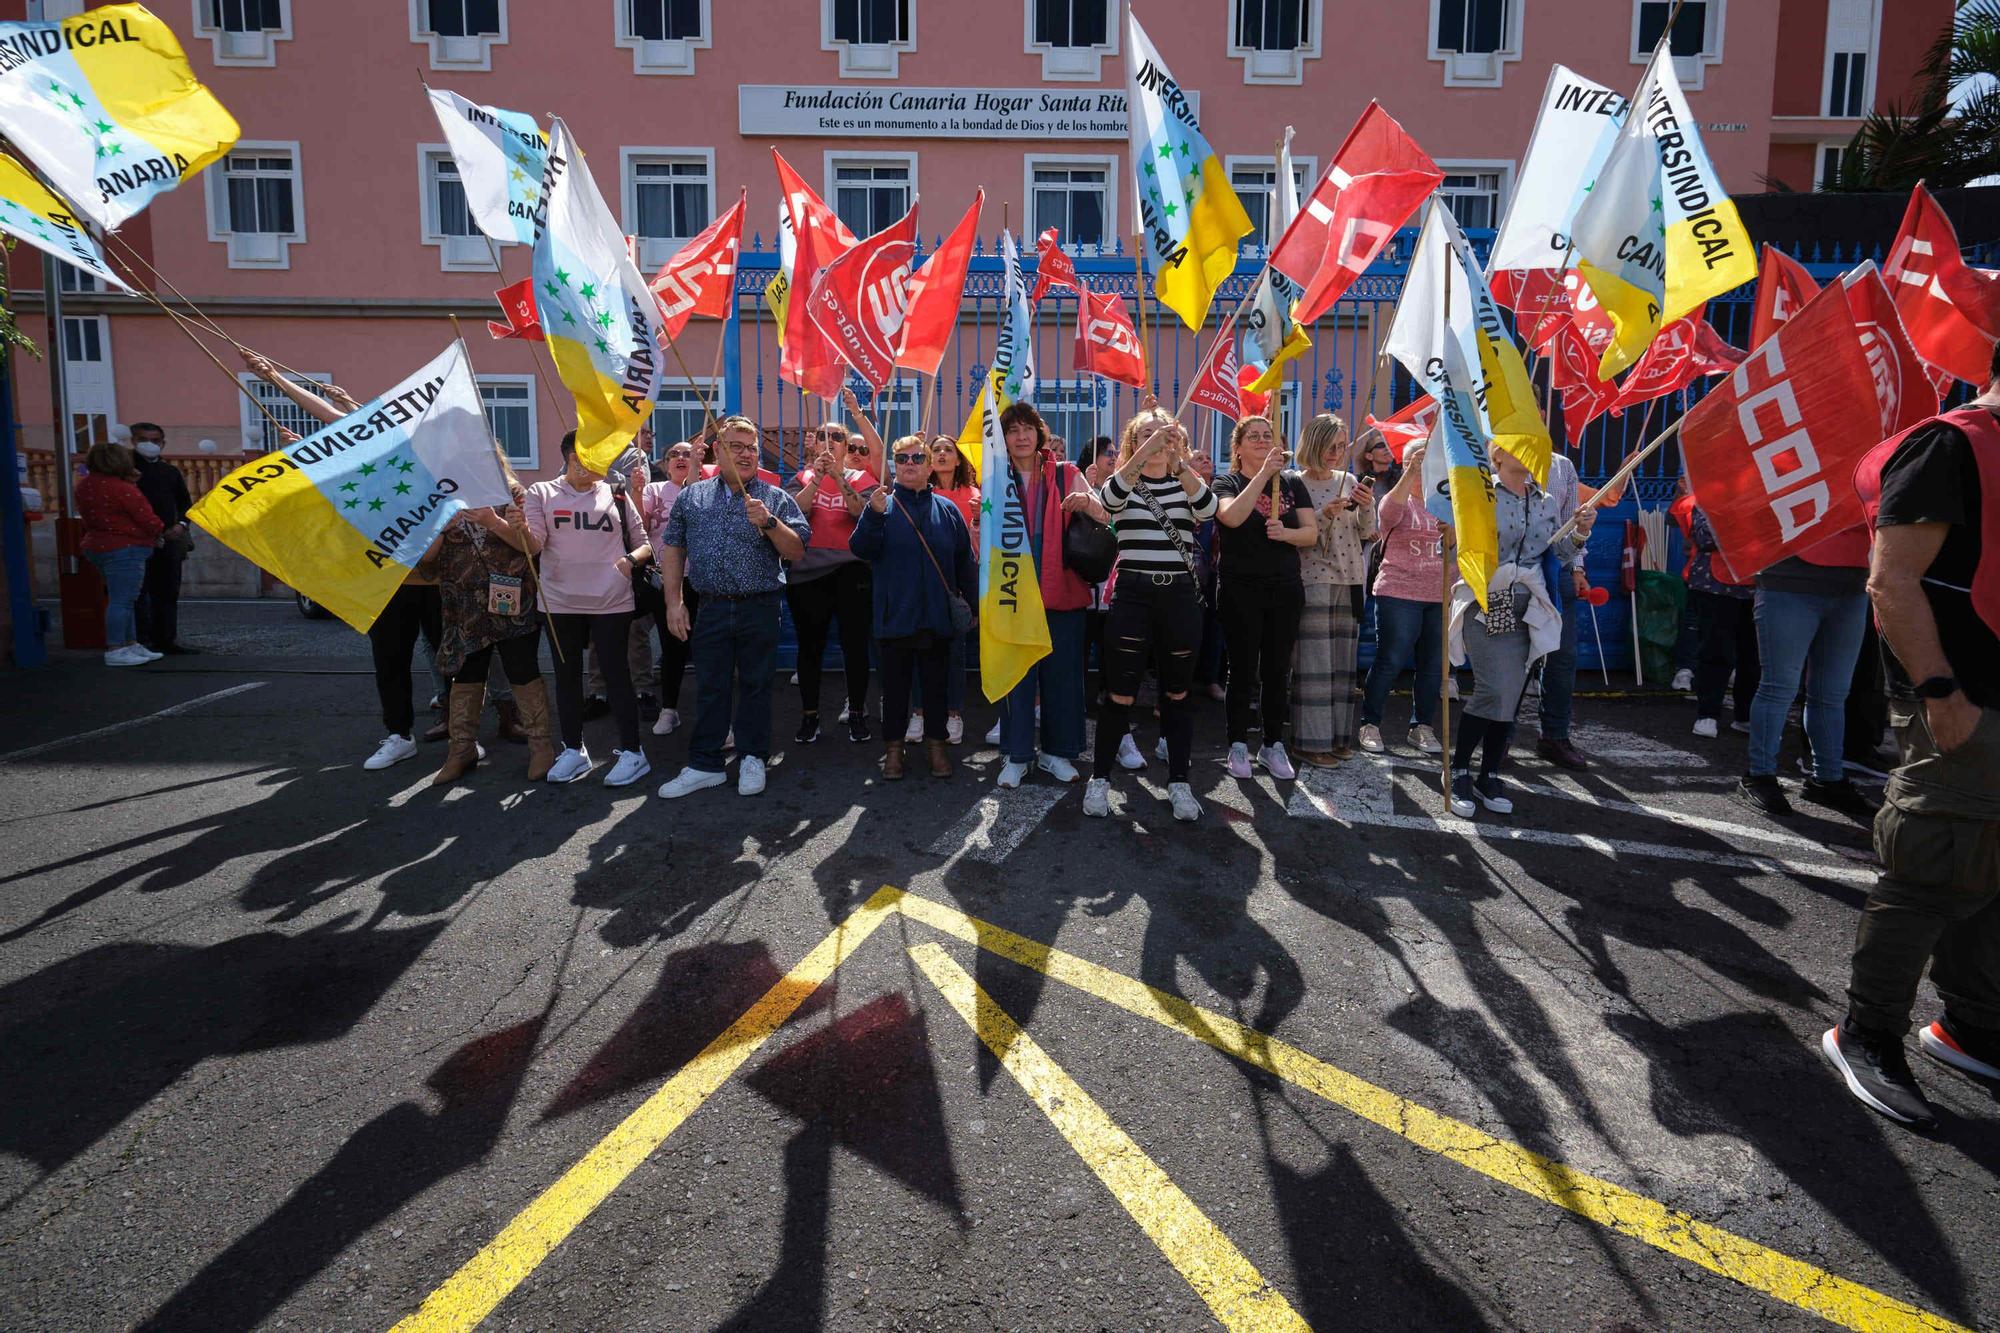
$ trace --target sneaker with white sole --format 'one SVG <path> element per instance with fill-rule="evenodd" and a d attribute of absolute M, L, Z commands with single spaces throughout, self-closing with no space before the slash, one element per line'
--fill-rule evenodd
<path fill-rule="evenodd" d="M 1231 743 L 1227 760 L 1227 770 L 1232 777 L 1247 779 L 1253 776 L 1247 743 Z"/>
<path fill-rule="evenodd" d="M 960 716 L 953 716 L 948 718 L 947 729 L 947 740 L 949 745 L 959 745 L 963 743 L 964 737 L 964 719 Z"/>
<path fill-rule="evenodd" d="M 1257 762 L 1265 768 L 1274 778 L 1281 780 L 1291 780 L 1296 778 L 1296 771 L 1286 752 L 1282 743 L 1271 743 L 1261 747 L 1257 755 Z"/>
<path fill-rule="evenodd" d="M 581 749 L 565 747 L 561 752 L 547 774 L 546 780 L 553 783 L 569 783 L 580 779 L 586 775 L 593 766 L 586 747 Z"/>
<path fill-rule="evenodd" d="M 112 667 L 124 667 L 145 665 L 156 659 L 135 643 L 106 651 L 103 656 L 104 665 Z"/>
<path fill-rule="evenodd" d="M 1458 681 L 1455 675 L 1447 678 L 1446 685 L 1446 697 L 1455 700 L 1460 698 L 1460 690 Z"/>
<path fill-rule="evenodd" d="M 1442 746 L 1434 730 L 1429 726 L 1419 724 L 1411 729 L 1408 735 L 1409 743 L 1421 753 L 1428 755 L 1437 755 L 1442 753 Z"/>
<path fill-rule="evenodd" d="M 1117 756 L 1117 760 L 1120 766 L 1129 771 L 1136 771 L 1146 768 L 1146 758 L 1140 750 L 1132 733 L 1128 732 L 1121 740 Z"/>
<path fill-rule="evenodd" d="M 924 738 L 925 728 L 924 720 L 920 714 L 913 714 L 906 728 L 903 739 L 905 744 L 913 744 L 921 742 Z"/>
<path fill-rule="evenodd" d="M 844 724 L 849 722 L 851 714 L 851 705 L 844 702 L 837 722 Z"/>
<path fill-rule="evenodd" d="M 1037 765 L 1041 770 L 1063 783 L 1071 783 L 1076 781 L 1079 774 L 1071 760 L 1065 758 L 1044 753 L 1038 756 Z"/>
<path fill-rule="evenodd" d="M 652 727 L 652 734 L 656 736 L 670 735 L 680 724 L 680 715 L 677 709 L 663 708 L 658 715 Z"/>
<path fill-rule="evenodd" d="M 1719 724 L 1717 719 L 1704 717 L 1695 719 L 1692 728 L 1692 734 L 1698 737 L 1713 739 L 1719 735 Z"/>
<path fill-rule="evenodd" d="M 1199 819 L 1202 813 L 1201 803 L 1192 793 L 1190 784 L 1186 782 L 1175 782 L 1169 784 L 1168 790 L 1173 816 L 1177 821 L 1191 822 Z"/>
<path fill-rule="evenodd" d="M 1687 692 L 1693 690 L 1693 673 L 1691 669 L 1683 668 L 1676 672 L 1671 681 L 1670 688 L 1677 692 Z"/>
<path fill-rule="evenodd" d="M 1452 815 L 1461 818 L 1471 818 L 1476 812 L 1477 806 L 1472 774 L 1467 770 L 1455 770 L 1452 776 L 1450 794 L 1448 802 Z"/>
<path fill-rule="evenodd" d="M 162 660 L 165 654 L 153 650 L 142 644 L 136 642 L 129 646 L 148 662 Z"/>
<path fill-rule="evenodd" d="M 1955 1024 L 1948 1015 L 1922 1028 L 1920 1039 L 1923 1050 L 1934 1059 L 1981 1079 L 2000 1083 L 2000 1041 L 1995 1034 Z"/>
<path fill-rule="evenodd" d="M 613 749 L 614 763 L 602 782 L 609 787 L 620 787 L 629 785 L 648 775 L 651 771 L 650 762 L 642 750 L 628 751 Z"/>
<path fill-rule="evenodd" d="M 1358 741 L 1360 749 L 1371 754 L 1383 754 L 1386 748 L 1378 725 L 1364 724 L 1359 728 Z"/>
<path fill-rule="evenodd" d="M 1028 764 L 1008 759 L 1003 765 L 997 779 L 997 785 L 1004 789 L 1015 789 L 1020 787 L 1028 771 Z"/>
<path fill-rule="evenodd" d="M 1109 792 L 1109 779 L 1092 777 L 1086 784 L 1083 801 L 1083 812 L 1087 817 L 1101 818 L 1108 817 L 1110 811 L 1108 798 Z"/>
<path fill-rule="evenodd" d="M 737 788 L 739 796 L 749 797 L 761 794 L 766 788 L 766 766 L 763 760 L 755 756 L 744 755 L 740 760 Z"/>
<path fill-rule="evenodd" d="M 420 747 L 409 737 L 391 733 L 380 743 L 375 751 L 363 764 L 365 770 L 381 770 L 418 755 Z"/>
<path fill-rule="evenodd" d="M 1826 1030 L 1820 1045 L 1827 1058 L 1841 1074 L 1851 1094 L 1869 1108 L 1900 1123 L 1925 1128 L 1935 1124 L 1935 1116 L 1909 1068 L 1900 1039 L 1870 1039 L 1842 1024 Z"/>
<path fill-rule="evenodd" d="M 996 746 L 1000 743 L 1002 726 L 997 719 L 985 737 L 985 744 Z"/>
<path fill-rule="evenodd" d="M 682 771 L 659 788 L 657 793 L 661 798 L 676 799 L 707 788 L 723 785 L 727 781 L 725 772 L 700 770 L 685 766 Z"/>
<path fill-rule="evenodd" d="M 1497 775 L 1482 775 L 1474 779 L 1472 786 L 1476 798 L 1483 807 L 1497 814 L 1512 814 L 1514 807 L 1512 801 L 1505 794 L 1505 782 Z"/>
<path fill-rule="evenodd" d="M 1169 748 L 1167 739 L 1163 736 L 1158 739 L 1154 751 L 1156 758 L 1164 762 L 1169 760 Z"/>
<path fill-rule="evenodd" d="M 1741 734 L 1749 734 L 1751 731 L 1751 725 L 1746 721 L 1732 720 L 1730 724 L 1731 731 Z"/>

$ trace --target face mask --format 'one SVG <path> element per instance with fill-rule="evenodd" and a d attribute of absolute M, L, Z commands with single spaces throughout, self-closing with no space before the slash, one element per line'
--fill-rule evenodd
<path fill-rule="evenodd" d="M 139 455 L 149 460 L 155 460 L 159 458 L 162 452 L 162 447 L 160 443 L 149 441 L 136 443 L 135 448 Z"/>

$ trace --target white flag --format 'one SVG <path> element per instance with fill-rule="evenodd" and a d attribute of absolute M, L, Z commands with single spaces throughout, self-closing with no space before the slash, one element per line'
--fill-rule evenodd
<path fill-rule="evenodd" d="M 546 158 L 546 141 L 532 116 L 474 103 L 448 90 L 426 90 L 457 168 L 471 220 L 497 244 L 534 243 Z"/>
<path fill-rule="evenodd" d="M 1577 209 L 1588 196 L 1585 190 L 1601 172 L 1629 106 L 1623 95 L 1554 64 L 1509 206 L 1494 242 L 1488 266 L 1491 273 L 1565 268 L 1564 258 Z"/>

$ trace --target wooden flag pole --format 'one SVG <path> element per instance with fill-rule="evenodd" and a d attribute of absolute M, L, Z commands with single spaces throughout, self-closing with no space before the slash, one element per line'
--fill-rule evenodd
<path fill-rule="evenodd" d="M 1594 513 L 1607 494 L 1615 494 L 1630 478 L 1640 464 L 1654 453 L 1665 441 L 1678 433 L 1685 419 L 1685 413 L 1631 457 L 1587 502 L 1578 506 L 1578 515 L 1588 510 Z M 1551 544 L 1563 540 L 1574 532 L 1577 525 L 1575 515 L 1571 520 L 1562 526 L 1551 539 Z"/>
<path fill-rule="evenodd" d="M 1455 560 L 1455 548 L 1453 561 L 1441 559 L 1440 646 L 1441 670 L 1439 712 L 1444 728 L 1441 734 L 1441 789 L 1448 813 L 1450 809 L 1452 751 L 1449 726 L 1450 634 L 1453 583 L 1451 573 Z M 1452 276 L 1458 262 L 1455 249 L 1444 264 L 1443 319 L 1446 338 L 1451 337 Z M 1450 461 L 1447 457 L 1445 471 L 1449 480 Z M 1442 557 L 1443 545 L 1441 540 L 1440 551 Z"/>

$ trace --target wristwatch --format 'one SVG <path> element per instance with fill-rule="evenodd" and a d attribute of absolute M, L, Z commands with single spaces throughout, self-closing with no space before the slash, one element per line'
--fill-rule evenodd
<path fill-rule="evenodd" d="M 1955 677 L 1947 675 L 1932 676 L 1915 685 L 1914 692 L 1917 697 L 1924 699 L 1943 699 L 1957 693 L 1960 687 Z"/>
<path fill-rule="evenodd" d="M 768 517 L 760 526 L 761 530 L 768 532 L 778 526 L 779 520 L 773 515 Z"/>

